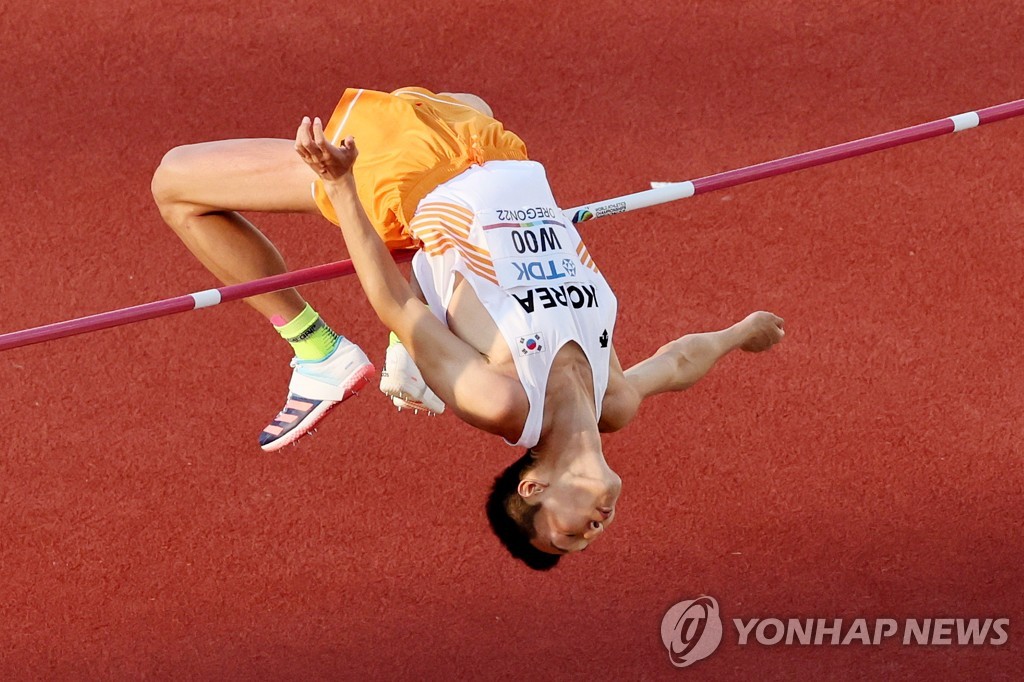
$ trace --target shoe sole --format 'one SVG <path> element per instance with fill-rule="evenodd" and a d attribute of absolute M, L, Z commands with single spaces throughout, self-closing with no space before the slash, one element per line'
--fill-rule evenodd
<path fill-rule="evenodd" d="M 437 408 L 430 406 L 423 402 L 413 399 L 405 394 L 400 393 L 396 395 L 389 395 L 394 405 L 401 411 L 404 409 L 427 412 L 429 415 L 434 416 L 441 414 L 445 411 L 445 404 L 439 400 L 436 402 L 441 406 Z"/>
<path fill-rule="evenodd" d="M 293 443 L 308 432 L 335 406 L 356 395 L 368 385 L 375 372 L 374 366 L 370 364 L 365 366 L 347 382 L 342 385 L 343 395 L 342 399 L 337 401 L 324 400 L 291 430 L 277 439 L 260 447 L 265 452 L 273 452 Z"/>
<path fill-rule="evenodd" d="M 382 376 L 379 386 L 379 390 L 389 396 L 403 396 L 410 395 L 409 393 L 403 390 L 404 384 L 399 377 L 394 377 L 390 376 Z"/>
<path fill-rule="evenodd" d="M 435 398 L 440 406 L 439 410 L 428 406 L 420 399 L 415 398 L 412 394 L 404 390 L 403 382 L 399 380 L 386 376 L 382 372 L 382 376 L 379 385 L 379 390 L 390 398 L 399 400 L 405 403 L 405 406 L 396 404 L 400 411 L 403 408 L 417 410 L 423 410 L 433 414 L 439 414 L 444 412 L 445 405 L 439 398 Z M 424 389 L 429 391 L 429 387 L 424 385 Z"/>

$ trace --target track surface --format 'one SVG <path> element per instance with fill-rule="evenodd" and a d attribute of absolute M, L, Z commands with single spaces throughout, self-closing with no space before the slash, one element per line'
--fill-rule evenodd
<path fill-rule="evenodd" d="M 1022 562 L 1024 391 L 1022 121 L 1017 120 L 585 226 L 589 247 L 620 296 L 619 353 L 629 364 L 672 337 L 733 322 L 754 309 L 770 309 L 787 318 L 787 341 L 768 356 L 732 356 L 692 392 L 652 402 L 628 431 L 606 439 L 607 458 L 626 480 L 619 520 L 604 540 L 549 575 L 533 574 L 507 558 L 487 530 L 482 507 L 488 481 L 517 453 L 451 419 L 396 415 L 375 391 L 339 409 L 313 438 L 274 457 L 259 454 L 255 436 L 280 405 L 289 371 L 287 347 L 242 303 L 0 354 L 0 415 L 0 678 L 313 678 L 748 679 L 1019 679 L 1024 669 Z M 0 110 L 2 327 L 5 332 L 215 285 L 162 224 L 148 196 L 149 177 L 164 151 L 177 144 L 224 137 L 289 136 L 305 113 L 327 115 L 345 85 L 390 89 L 411 84 L 480 93 L 545 165 L 562 206 L 642 189 L 649 180 L 685 179 L 1019 98 L 1024 25 L 1016 2 L 932 3 L 847 2 L 840 8 L 806 0 L 654 4 L 596 1 L 571 11 L 565 3 L 225 3 L 89 0 L 82 3 L 0 3 Z M 685 672 L 671 668 L 659 637 L 661 617 L 674 602 L 703 593 L 717 597 L 725 617 L 1011 617 L 1010 642 L 1002 647 L 739 647 L 731 626 L 719 651 Z M 350 278 L 307 288 L 306 294 L 333 324 L 381 360 L 387 337 Z M 323 220 L 275 216 L 258 220 L 296 268 L 344 256 L 341 238 Z"/>

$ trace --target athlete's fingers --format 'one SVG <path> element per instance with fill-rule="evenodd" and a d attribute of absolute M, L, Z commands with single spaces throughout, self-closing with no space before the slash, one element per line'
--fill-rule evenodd
<path fill-rule="evenodd" d="M 322 120 L 318 117 L 311 120 L 308 116 L 303 118 L 296 132 L 295 148 L 297 153 L 308 166 L 322 178 L 327 180 L 337 179 L 349 172 L 358 154 L 353 137 L 349 136 L 337 147 L 327 140 L 323 128 Z"/>
<path fill-rule="evenodd" d="M 294 148 L 297 153 L 301 156 L 302 150 L 301 140 L 303 127 L 303 122 L 300 122 L 299 126 L 297 127 L 295 135 Z"/>
<path fill-rule="evenodd" d="M 297 131 L 295 148 L 301 159 L 315 172 L 322 177 L 325 177 L 327 163 L 330 158 L 329 150 L 321 148 L 314 139 L 314 125 L 307 115 L 302 121 Z"/>
<path fill-rule="evenodd" d="M 303 139 L 306 151 L 314 158 L 321 156 L 322 149 L 320 145 L 318 145 L 314 139 L 313 123 L 307 117 L 306 119 Z"/>
<path fill-rule="evenodd" d="M 296 140 L 295 144 L 296 150 L 304 160 L 311 156 L 309 150 L 310 141 L 309 126 L 309 116 L 303 118 L 298 128 L 296 135 Z"/>
<path fill-rule="evenodd" d="M 784 320 L 776 315 L 766 311 L 758 311 L 749 315 L 741 323 L 746 329 L 746 340 L 741 347 L 744 351 L 755 352 L 762 352 L 781 342 L 785 335 L 783 327 Z"/>
<path fill-rule="evenodd" d="M 329 144 L 325 138 L 319 117 L 315 117 L 309 129 L 310 135 L 310 149 L 314 156 L 324 161 L 328 160 L 330 156 Z"/>
<path fill-rule="evenodd" d="M 330 144 L 325 141 L 321 144 L 314 139 L 315 135 L 314 124 L 309 123 L 308 119 L 305 125 L 302 139 L 303 147 L 302 151 L 303 157 L 307 164 L 313 168 L 318 174 L 323 175 L 326 171 L 327 166 L 331 160 L 331 153 L 329 149 Z"/>
<path fill-rule="evenodd" d="M 311 131 L 312 135 L 311 146 L 315 157 L 319 159 L 324 164 L 330 163 L 335 153 L 333 146 L 326 138 L 324 133 L 322 121 L 318 116 L 312 121 Z"/>
<path fill-rule="evenodd" d="M 316 117 L 313 122 L 312 127 L 312 135 L 314 143 L 321 149 L 326 149 L 327 142 L 325 137 L 322 123 L 320 118 Z"/>
<path fill-rule="evenodd" d="M 345 150 L 349 152 L 353 160 L 358 156 L 358 150 L 356 146 L 355 140 L 353 136 L 347 136 L 343 142 Z"/>
<path fill-rule="evenodd" d="M 778 316 L 774 316 L 774 331 L 777 332 L 777 342 L 782 340 L 785 335 L 784 323 L 784 319 Z"/>
<path fill-rule="evenodd" d="M 304 116 L 299 126 L 296 139 L 297 143 L 304 148 L 308 147 L 309 132 L 308 132 L 310 120 L 308 116 Z"/>

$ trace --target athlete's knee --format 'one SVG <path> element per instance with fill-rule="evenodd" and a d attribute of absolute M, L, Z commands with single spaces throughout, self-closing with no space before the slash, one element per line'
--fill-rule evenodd
<path fill-rule="evenodd" d="M 189 189 L 194 180 L 197 158 L 192 145 L 174 147 L 164 155 L 151 180 L 151 191 L 155 202 L 165 220 L 174 227 L 183 218 L 196 212 L 196 206 L 191 200 Z"/>
<path fill-rule="evenodd" d="M 179 200 L 182 193 L 182 180 L 185 176 L 186 169 L 184 168 L 186 155 L 183 151 L 184 147 L 176 147 L 165 154 L 153 175 L 151 183 L 151 191 L 157 205 L 162 208 Z"/>

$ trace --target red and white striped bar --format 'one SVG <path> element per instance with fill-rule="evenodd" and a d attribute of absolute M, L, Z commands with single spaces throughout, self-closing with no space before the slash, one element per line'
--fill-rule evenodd
<path fill-rule="evenodd" d="M 217 305 L 222 303 L 353 274 L 354 268 L 350 259 L 298 270 L 249 282 L 201 291 L 168 299 L 0 335 L 0 351 L 132 323 L 173 314 Z M 400 251 L 392 254 L 397 262 L 411 261 L 414 251 Z"/>
<path fill-rule="evenodd" d="M 690 181 L 662 184 L 652 189 L 607 200 L 573 209 L 571 217 L 577 222 L 657 205 L 808 168 L 838 161 L 995 122 L 1024 114 L 1024 99 L 1022 99 L 913 126 L 825 148 L 703 177 Z"/>
<path fill-rule="evenodd" d="M 566 210 L 564 215 L 575 223 L 661 204 L 890 148 L 1018 116 L 1024 113 L 1024 99 L 1022 99 L 805 153 L 683 182 L 667 184 L 656 188 Z M 215 305 L 220 303 L 352 274 L 354 270 L 351 261 L 340 261 L 249 282 L 195 293 L 155 302 L 0 335 L 0 351 Z M 408 251 L 394 253 L 396 261 L 409 261 L 414 253 Z"/>

